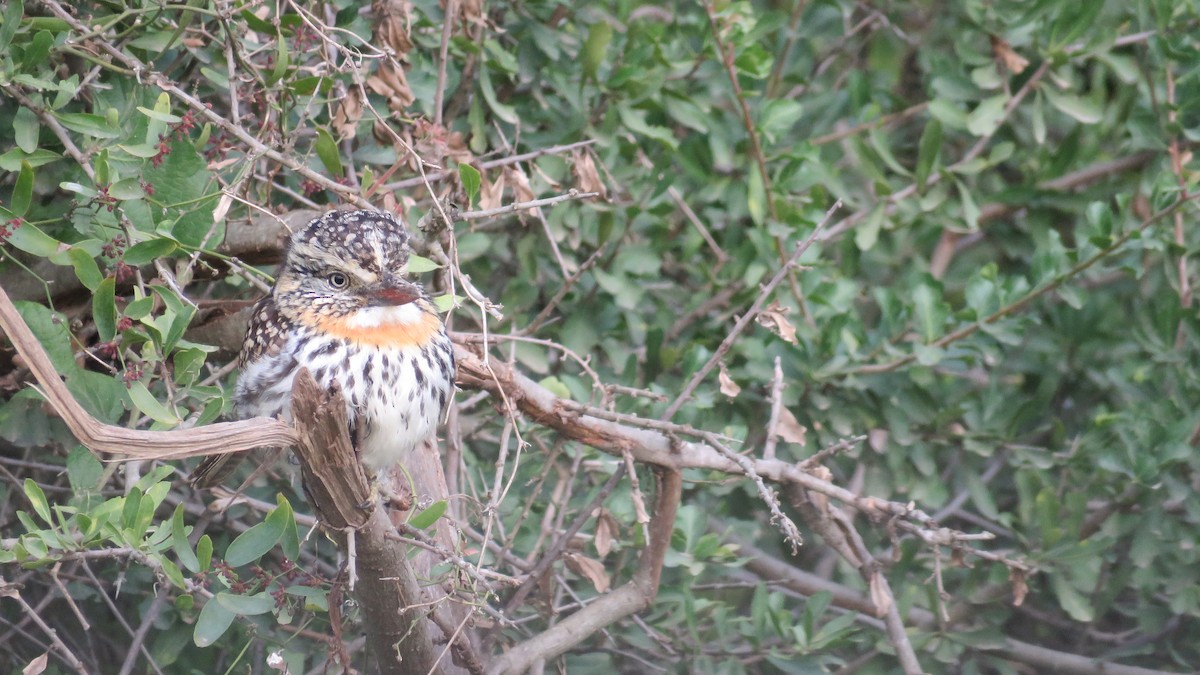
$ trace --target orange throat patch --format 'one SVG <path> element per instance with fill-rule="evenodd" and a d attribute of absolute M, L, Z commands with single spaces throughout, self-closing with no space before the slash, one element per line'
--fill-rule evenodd
<path fill-rule="evenodd" d="M 350 317 L 332 318 L 320 317 L 311 312 L 306 312 L 302 320 L 316 327 L 327 336 L 346 340 L 359 346 L 366 346 L 398 349 L 408 347 L 422 347 L 430 342 L 441 328 L 441 321 L 437 315 L 428 311 L 422 311 L 419 317 L 411 321 L 402 321 L 383 322 L 373 325 L 355 325 Z"/>

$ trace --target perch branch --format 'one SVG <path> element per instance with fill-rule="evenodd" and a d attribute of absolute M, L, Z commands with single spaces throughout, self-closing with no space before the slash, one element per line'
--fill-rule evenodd
<path fill-rule="evenodd" d="M 80 442 L 93 451 L 140 459 L 177 459 L 196 456 L 240 452 L 266 446 L 291 446 L 297 441 L 297 435 L 291 427 L 279 420 L 263 418 L 221 423 L 196 428 L 165 431 L 145 431 L 103 424 L 86 412 L 72 396 L 41 345 L 27 326 L 5 291 L 0 286 L 0 327 L 39 383 L 44 396 Z"/>

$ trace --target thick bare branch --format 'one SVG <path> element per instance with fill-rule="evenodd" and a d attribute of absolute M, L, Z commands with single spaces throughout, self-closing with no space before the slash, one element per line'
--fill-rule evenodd
<path fill-rule="evenodd" d="M 145 431 L 103 424 L 86 412 L 75 400 L 54 368 L 41 345 L 26 325 L 4 289 L 0 286 L 0 326 L 42 388 L 42 393 L 81 443 L 93 451 L 140 459 L 177 459 L 196 456 L 241 452 L 259 447 L 292 445 L 297 439 L 295 431 L 288 425 L 278 420 L 262 418 L 215 424 L 197 428 L 166 431 Z"/>

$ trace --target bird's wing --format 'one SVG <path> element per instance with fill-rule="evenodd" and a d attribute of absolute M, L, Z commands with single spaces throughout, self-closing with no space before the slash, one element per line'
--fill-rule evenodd
<path fill-rule="evenodd" d="M 262 359 L 278 356 L 286 344 L 288 337 L 286 320 L 281 316 L 271 294 L 267 295 L 255 304 L 239 358 L 239 367 L 244 371 L 247 366 Z M 191 473 L 188 481 L 197 488 L 209 488 L 220 484 L 232 474 L 244 457 L 244 453 L 207 456 Z M 235 401 L 235 411 L 243 408 L 242 401 Z"/>

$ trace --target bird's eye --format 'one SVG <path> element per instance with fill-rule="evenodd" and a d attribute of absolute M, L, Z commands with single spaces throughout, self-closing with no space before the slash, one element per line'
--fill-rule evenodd
<path fill-rule="evenodd" d="M 328 277 L 328 281 L 331 287 L 335 289 L 343 289 L 347 287 L 349 283 L 348 276 L 341 272 L 333 272 Z"/>

